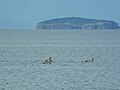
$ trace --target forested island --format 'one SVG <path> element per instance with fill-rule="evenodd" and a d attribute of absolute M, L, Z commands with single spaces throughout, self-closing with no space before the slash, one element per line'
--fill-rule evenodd
<path fill-rule="evenodd" d="M 74 17 L 67 17 L 65 18 L 57 18 L 44 21 L 40 22 L 36 25 L 36 29 L 39 29 L 37 30 L 42 29 L 119 29 L 118 23 L 117 23 L 114 21 L 104 20 L 90 19 L 86 18 Z"/>

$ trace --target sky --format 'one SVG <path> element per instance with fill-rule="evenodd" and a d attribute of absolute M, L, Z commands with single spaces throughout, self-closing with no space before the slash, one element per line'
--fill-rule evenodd
<path fill-rule="evenodd" d="M 35 29 L 35 28 L 37 24 L 38 23 L 42 21 L 51 19 L 55 18 L 70 17 L 81 17 L 95 19 L 100 19 L 111 20 L 115 21 L 120 24 L 120 0 L 0 0 L 0 29 Z"/>

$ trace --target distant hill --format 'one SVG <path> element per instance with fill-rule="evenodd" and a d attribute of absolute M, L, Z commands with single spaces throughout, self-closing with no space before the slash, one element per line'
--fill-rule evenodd
<path fill-rule="evenodd" d="M 36 25 L 36 29 L 118 29 L 119 27 L 117 23 L 113 21 L 105 20 L 90 19 L 86 18 L 74 17 L 69 17 L 65 18 L 57 18 L 53 19 L 40 22 Z"/>

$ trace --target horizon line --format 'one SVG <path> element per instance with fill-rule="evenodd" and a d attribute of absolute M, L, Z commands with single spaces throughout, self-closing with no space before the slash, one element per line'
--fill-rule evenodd
<path fill-rule="evenodd" d="M 20 45 L 14 45 L 10 44 L 12 45 L 0 45 L 1 47 L 4 46 L 4 47 L 7 46 L 12 46 L 10 47 L 15 46 L 13 47 L 17 46 L 15 47 L 20 46 L 27 46 L 25 47 L 29 46 L 33 47 L 31 46 L 52 46 L 50 47 L 54 46 L 58 47 L 59 46 L 64 46 L 62 47 L 67 46 L 71 47 L 75 46 L 80 47 L 81 46 L 85 47 L 83 46 L 89 46 L 87 47 L 92 46 L 90 47 L 95 46 L 108 46 L 109 47 L 114 46 L 118 46 L 119 48 L 120 45 L 99 45 L 101 44 L 97 45 L 29 45 L 31 44 L 25 45 L 20 44 L 22 45 L 18 44 Z"/>

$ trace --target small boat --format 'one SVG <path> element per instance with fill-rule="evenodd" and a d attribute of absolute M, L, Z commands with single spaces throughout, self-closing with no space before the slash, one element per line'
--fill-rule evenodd
<path fill-rule="evenodd" d="M 92 60 L 87 60 L 84 62 L 94 62 L 94 58 L 90 59 Z"/>
<path fill-rule="evenodd" d="M 53 62 L 51 57 L 48 58 L 48 59 L 43 62 L 43 64 L 51 64 Z"/>

